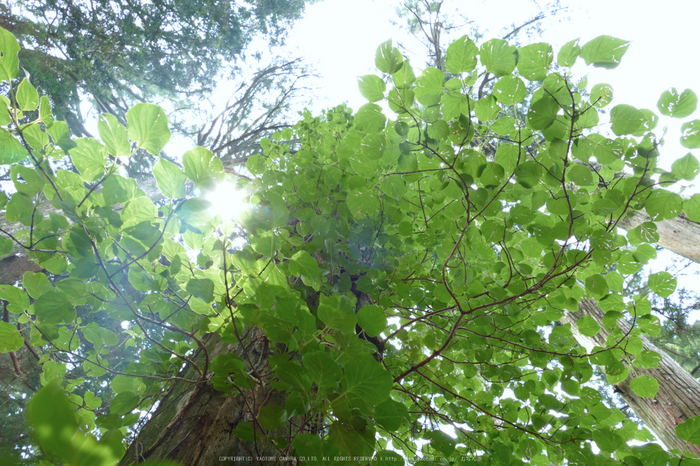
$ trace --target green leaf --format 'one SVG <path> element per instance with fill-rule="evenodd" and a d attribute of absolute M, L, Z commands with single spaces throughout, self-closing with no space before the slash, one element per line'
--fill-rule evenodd
<path fill-rule="evenodd" d="M 399 89 L 407 89 L 411 87 L 415 80 L 415 75 L 413 70 L 410 64 L 409 60 L 404 60 L 402 66 L 396 71 L 392 75 L 392 79 L 396 88 Z"/>
<path fill-rule="evenodd" d="M 24 339 L 19 331 L 14 325 L 4 322 L 0 322 L 0 353 L 6 353 L 16 351 L 24 345 Z"/>
<path fill-rule="evenodd" d="M 550 127 L 554 122 L 560 109 L 559 105 L 555 100 L 550 97 L 543 97 L 532 104 L 528 113 L 527 118 L 529 127 L 534 130 L 543 130 Z"/>
<path fill-rule="evenodd" d="M 137 407 L 140 402 L 140 397 L 136 394 L 130 391 L 126 391 L 117 394 L 114 398 L 110 404 L 110 413 L 112 414 L 123 415 L 130 412 Z"/>
<path fill-rule="evenodd" d="M 97 127 L 101 139 L 110 154 L 117 157 L 127 157 L 131 155 L 131 149 L 126 129 L 117 119 L 113 114 L 101 114 L 98 119 Z"/>
<path fill-rule="evenodd" d="M 225 178 L 225 172 L 221 160 L 217 157 L 209 150 L 203 147 L 196 147 L 184 153 L 183 158 L 184 173 L 187 177 L 194 182 L 195 186 L 201 187 L 207 189 L 212 189 Z"/>
<path fill-rule="evenodd" d="M 42 294 L 34 303 L 34 311 L 38 318 L 45 324 L 67 324 L 72 322 L 76 319 L 77 315 L 76 311 L 70 301 L 69 297 L 64 292 L 49 291 Z"/>
<path fill-rule="evenodd" d="M 684 123 L 681 127 L 682 134 L 680 140 L 682 146 L 691 149 L 695 149 L 700 148 L 700 120 L 693 120 L 693 121 Z M 0 133 L 0 148 L 2 145 L 2 136 Z M 0 152 L 0 162 L 2 159 L 2 152 Z"/>
<path fill-rule="evenodd" d="M 13 249 L 14 245 L 14 242 L 9 238 L 2 236 L 0 236 L 0 257 L 3 257 L 9 254 L 10 254 Z"/>
<path fill-rule="evenodd" d="M 34 210 L 34 204 L 31 198 L 21 193 L 14 193 L 11 198 L 6 207 L 5 219 L 14 222 L 18 221 L 24 225 L 29 226 L 32 222 L 32 218 Z"/>
<path fill-rule="evenodd" d="M 190 279 L 187 284 L 186 291 L 193 296 L 199 298 L 208 303 L 212 302 L 214 299 L 214 282 L 209 279 Z"/>
<path fill-rule="evenodd" d="M 277 376 L 283 381 L 301 390 L 305 395 L 311 390 L 311 382 L 307 375 L 305 370 L 299 364 L 293 363 L 285 363 L 276 367 L 275 372 Z"/>
<path fill-rule="evenodd" d="M 20 162 L 27 158 L 29 154 L 22 144 L 18 140 L 14 138 L 12 134 L 4 129 L 0 128 L 0 165 L 8 165 Z"/>
<path fill-rule="evenodd" d="M 43 131 L 38 123 L 33 123 L 24 127 L 22 133 L 24 138 L 31 148 L 42 152 L 49 143 L 49 137 L 46 132 Z"/>
<path fill-rule="evenodd" d="M 423 72 L 416 82 L 415 96 L 419 103 L 427 107 L 433 106 L 439 104 L 445 90 L 444 85 L 445 80 L 444 73 L 439 69 L 432 67 L 428 67 Z"/>
<path fill-rule="evenodd" d="M 107 148 L 94 138 L 79 138 L 75 140 L 76 146 L 70 152 L 72 162 L 81 174 L 84 181 L 95 181 L 101 178 L 104 174 L 107 157 Z"/>
<path fill-rule="evenodd" d="M 25 291 L 10 285 L 0 285 L 0 299 L 8 301 L 9 305 L 6 310 L 16 314 L 20 314 L 28 308 L 30 304 L 30 300 Z"/>
<path fill-rule="evenodd" d="M 557 62 L 559 66 L 566 67 L 572 67 L 575 63 L 580 54 L 581 48 L 579 44 L 579 39 L 575 39 L 570 41 L 563 45 L 559 52 L 557 56 Z"/>
<path fill-rule="evenodd" d="M 607 35 L 601 35 L 584 44 L 581 50 L 580 55 L 585 61 L 587 65 L 609 69 L 615 69 L 619 64 L 621 59 L 628 49 L 630 42 Z"/>
<path fill-rule="evenodd" d="M 676 88 L 670 88 L 662 93 L 661 97 L 657 103 L 657 107 L 662 115 L 678 118 L 684 118 L 690 116 L 697 108 L 698 100 L 697 96 L 692 90 L 688 89 L 685 90 L 679 95 Z"/>
<path fill-rule="evenodd" d="M 161 151 L 169 141 L 172 136 L 168 127 L 167 118 L 163 109 L 159 106 L 147 103 L 140 103 L 135 105 L 127 111 L 126 117 L 128 125 L 128 133 L 131 139 L 138 143 L 138 147 L 147 151 L 155 156 L 159 156 Z"/>
<path fill-rule="evenodd" d="M 387 318 L 384 309 L 375 305 L 365 305 L 358 311 L 357 316 L 358 323 L 369 337 L 375 337 L 381 334 L 387 326 Z"/>
<path fill-rule="evenodd" d="M 95 394 L 91 391 L 89 391 L 85 393 L 84 398 L 85 404 L 88 408 L 93 409 L 99 408 L 101 406 L 102 402 L 101 398 L 95 396 Z"/>
<path fill-rule="evenodd" d="M 257 418 L 263 428 L 269 430 L 274 430 L 282 428 L 285 424 L 287 420 L 287 415 L 284 407 L 276 404 L 261 407 Z"/>
<path fill-rule="evenodd" d="M 507 105 L 513 105 L 524 100 L 528 93 L 525 83 L 518 77 L 508 75 L 501 78 L 494 87 L 493 94 L 492 94 L 500 104 Z"/>
<path fill-rule="evenodd" d="M 110 175 L 102 184 L 102 192 L 105 202 L 108 206 L 119 203 L 123 204 L 136 197 L 138 189 L 136 182 L 132 179 L 128 179 L 118 175 Z"/>
<path fill-rule="evenodd" d="M 314 434 L 307 434 L 301 433 L 295 435 L 293 440 L 292 445 L 295 450 L 297 457 L 301 459 L 302 457 L 311 464 L 315 464 L 310 459 L 312 457 L 319 459 L 323 457 L 323 442 L 319 436 Z M 322 463 L 315 463 L 320 464 Z"/>
<path fill-rule="evenodd" d="M 347 200 L 347 206 L 354 218 L 361 218 L 370 215 L 376 214 L 380 207 L 380 203 L 379 201 L 372 191 L 365 189 L 358 189 L 348 193 Z"/>
<path fill-rule="evenodd" d="M 644 114 L 639 110 L 629 105 L 621 104 L 612 108 L 610 115 L 612 124 L 611 128 L 614 133 L 619 136 L 636 133 L 646 120 Z"/>
<path fill-rule="evenodd" d="M 124 223 L 124 227 L 135 225 L 142 222 L 149 222 L 155 220 L 158 215 L 158 211 L 156 207 L 150 199 L 146 197 L 139 197 L 127 202 L 122 212 L 122 219 Z"/>
<path fill-rule="evenodd" d="M 26 291 L 32 298 L 37 299 L 46 292 L 52 290 L 52 286 L 45 274 L 41 273 L 25 272 L 23 276 L 22 284 Z"/>
<path fill-rule="evenodd" d="M 683 423 L 676 426 L 675 429 L 676 433 L 680 439 L 684 440 L 692 444 L 696 445 L 700 445 L 700 416 L 694 416 L 689 419 Z"/>
<path fill-rule="evenodd" d="M 384 134 L 379 133 L 377 134 L 369 134 L 363 138 L 360 148 L 363 154 L 370 160 L 378 160 L 383 157 L 386 146 L 386 139 Z"/>
<path fill-rule="evenodd" d="M 71 140 L 69 128 L 66 123 L 61 121 L 54 121 L 51 126 L 47 128 L 46 132 L 50 135 L 54 143 L 59 146 L 62 150 L 67 151 L 75 147 L 75 143 Z"/>
<path fill-rule="evenodd" d="M 399 70 L 403 62 L 403 57 L 397 48 L 393 47 L 391 39 L 379 45 L 376 51 L 375 58 L 375 65 L 381 72 L 392 74 Z"/>
<path fill-rule="evenodd" d="M 404 114 L 408 112 L 413 105 L 415 97 L 415 93 L 413 89 L 392 89 L 389 93 L 387 99 L 390 108 L 394 113 Z"/>
<path fill-rule="evenodd" d="M 317 314 L 319 319 L 325 323 L 330 328 L 353 333 L 356 322 L 356 316 L 354 310 L 351 305 L 347 302 L 345 298 L 337 294 L 330 295 L 332 296 L 321 295 L 320 302 Z"/>
<path fill-rule="evenodd" d="M 683 209 L 685 213 L 689 219 L 695 222 L 700 222 L 700 194 L 694 194 L 688 199 L 683 199 Z"/>
<path fill-rule="evenodd" d="M 457 92 L 449 92 L 442 95 L 441 99 L 443 115 L 444 120 L 454 120 L 459 119 L 462 115 L 466 116 L 470 115 L 471 111 L 474 107 L 473 102 L 468 96 Z"/>
<path fill-rule="evenodd" d="M 577 321 L 576 325 L 580 333 L 585 336 L 589 337 L 593 337 L 598 334 L 600 330 L 600 326 L 595 319 L 589 316 L 583 316 Z"/>
<path fill-rule="evenodd" d="M 654 221 L 674 218 L 679 215 L 682 209 L 683 203 L 682 199 L 679 194 L 662 189 L 655 189 L 646 201 L 645 206 L 646 211 Z"/>
<path fill-rule="evenodd" d="M 430 446 L 440 452 L 447 457 L 448 457 L 454 452 L 457 442 L 456 440 L 446 433 L 438 430 L 431 432 L 427 435 L 431 440 Z"/>
<path fill-rule="evenodd" d="M 47 96 L 40 96 L 39 113 L 39 120 L 48 126 L 48 125 L 52 125 L 55 121 L 51 112 L 51 106 L 50 101 Z"/>
<path fill-rule="evenodd" d="M 338 384 L 342 376 L 342 372 L 340 367 L 327 353 L 320 351 L 303 355 L 303 363 L 311 380 L 320 388 L 326 388 L 333 387 Z"/>
<path fill-rule="evenodd" d="M 653 377 L 649 376 L 640 376 L 635 378 L 630 382 L 630 386 L 632 390 L 637 396 L 651 398 L 655 397 L 659 389 L 659 384 L 657 380 Z"/>
<path fill-rule="evenodd" d="M 393 400 L 389 398 L 375 407 L 374 417 L 377 423 L 389 432 L 396 431 L 403 425 L 407 423 L 409 419 L 409 413 L 405 404 Z"/>
<path fill-rule="evenodd" d="M 376 406 L 388 398 L 393 384 L 393 379 L 390 373 L 370 355 L 365 353 L 348 361 L 345 366 L 345 375 L 342 380 L 341 384 L 350 401 L 356 406 L 361 407 L 368 407 L 372 405 Z"/>
<path fill-rule="evenodd" d="M 43 189 L 45 182 L 45 177 L 36 169 L 18 164 L 16 164 L 11 167 L 11 171 L 10 173 L 15 189 L 26 196 L 32 197 L 39 193 Z"/>
<path fill-rule="evenodd" d="M 599 83 L 591 88 L 590 100 L 595 107 L 602 108 L 608 105 L 612 101 L 613 97 L 613 88 L 609 84 Z"/>
<path fill-rule="evenodd" d="M 496 101 L 496 99 L 493 95 L 483 98 L 476 103 L 475 110 L 476 117 L 483 122 L 487 122 L 496 119 L 499 113 L 500 109 Z"/>
<path fill-rule="evenodd" d="M 697 176 L 700 171 L 700 165 L 696 157 L 690 153 L 689 153 L 673 162 L 672 167 L 672 172 L 676 177 L 691 181 Z"/>
<path fill-rule="evenodd" d="M 677 284 L 676 278 L 668 272 L 664 271 L 652 274 L 649 277 L 648 285 L 651 290 L 662 298 L 667 298 L 675 291 Z"/>
<path fill-rule="evenodd" d="M 358 130 L 369 133 L 377 133 L 381 131 L 385 128 L 386 120 L 386 116 L 383 115 L 381 107 L 372 103 L 368 103 L 359 108 L 355 116 L 355 125 Z"/>
<path fill-rule="evenodd" d="M 594 297 L 601 298 L 609 293 L 609 287 L 605 279 L 599 274 L 595 274 L 585 279 L 586 292 L 591 293 Z"/>
<path fill-rule="evenodd" d="M 466 72 L 468 73 L 474 70 L 477 64 L 476 54 L 479 52 L 474 42 L 465 35 L 450 44 L 447 49 L 446 53 L 445 66 L 451 73 L 456 74 Z"/>
<path fill-rule="evenodd" d="M 17 104 L 22 111 L 35 111 L 39 104 L 39 96 L 37 91 L 27 78 L 24 78 L 17 87 L 16 96 Z"/>
<path fill-rule="evenodd" d="M 300 276 L 304 284 L 313 288 L 314 290 L 319 291 L 321 285 L 320 272 L 317 261 L 306 251 L 297 251 L 291 259 L 295 267 L 296 267 L 294 275 Z"/>
<path fill-rule="evenodd" d="M 566 174 L 569 181 L 570 181 L 581 187 L 588 187 L 592 186 L 597 185 L 597 178 L 594 178 L 593 174 L 587 166 L 576 164 L 568 170 Z"/>
<path fill-rule="evenodd" d="M 104 346 L 114 346 L 119 343 L 119 339 L 115 333 L 110 330 L 99 327 L 96 323 L 92 322 L 82 329 L 83 334 L 86 340 L 92 343 L 96 348 L 100 348 Z"/>
<path fill-rule="evenodd" d="M 19 69 L 18 52 L 21 50 L 19 44 L 12 33 L 3 28 L 0 27 L 0 72 L 1 70 L 0 78 L 5 82 L 10 82 L 10 80 L 17 77 L 19 73 Z"/>
<path fill-rule="evenodd" d="M 633 254 L 634 258 L 639 262 L 645 264 L 651 259 L 655 259 L 657 255 L 656 250 L 652 245 L 648 244 L 640 244 L 636 249 Z"/>
<path fill-rule="evenodd" d="M 546 43 L 535 43 L 518 49 L 518 60 L 517 64 L 518 72 L 525 78 L 531 81 L 542 81 L 546 77 L 553 59 L 553 51 L 551 45 Z"/>
<path fill-rule="evenodd" d="M 493 74 L 498 77 L 511 74 L 515 68 L 517 59 L 517 50 L 515 46 L 511 46 L 504 39 L 491 39 L 483 44 L 480 49 L 480 57 L 482 65 L 486 68 L 486 71 Z"/>
<path fill-rule="evenodd" d="M 386 88 L 386 84 L 382 79 L 375 75 L 367 75 L 358 77 L 358 85 L 361 95 L 371 102 L 379 101 L 383 99 Z"/>
<path fill-rule="evenodd" d="M 61 363 L 53 361 L 46 361 L 42 367 L 43 371 L 40 377 L 42 385 L 46 386 L 52 383 L 61 383 L 64 379 L 66 375 L 67 371 L 66 364 Z"/>
<path fill-rule="evenodd" d="M 156 180 L 157 185 L 162 192 L 164 196 L 173 199 L 177 199 L 185 197 L 186 193 L 186 183 L 187 177 L 183 171 L 173 163 L 161 158 L 160 158 L 153 168 L 153 174 Z"/>
<path fill-rule="evenodd" d="M 71 457 L 73 436 L 77 434 L 77 426 L 74 415 L 74 405 L 69 401 L 61 387 L 57 384 L 51 384 L 42 388 L 34 395 L 29 403 L 27 411 L 29 423 L 33 428 L 35 439 L 46 451 L 58 458 L 67 459 Z"/>
<path fill-rule="evenodd" d="M 602 428 L 600 429 L 595 429 L 592 436 L 598 447 L 605 452 L 615 452 L 619 448 L 625 444 L 624 440 L 616 433 L 609 428 Z"/>

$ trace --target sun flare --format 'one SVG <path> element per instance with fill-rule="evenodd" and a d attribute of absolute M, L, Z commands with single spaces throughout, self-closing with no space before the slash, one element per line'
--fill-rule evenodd
<path fill-rule="evenodd" d="M 234 220 L 239 217 L 242 211 L 248 208 L 248 193 L 244 190 L 236 187 L 233 183 L 225 182 L 218 186 L 205 197 L 212 204 L 209 209 L 212 214 L 219 215 L 225 220 Z"/>

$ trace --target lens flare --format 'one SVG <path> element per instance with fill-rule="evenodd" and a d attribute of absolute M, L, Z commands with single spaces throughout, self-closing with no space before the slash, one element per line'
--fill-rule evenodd
<path fill-rule="evenodd" d="M 211 203 L 209 210 L 214 215 L 220 215 L 224 221 L 235 220 L 240 216 L 241 212 L 248 208 L 248 194 L 245 190 L 237 188 L 233 183 L 226 182 L 220 184 L 212 191 L 205 196 L 205 199 Z"/>

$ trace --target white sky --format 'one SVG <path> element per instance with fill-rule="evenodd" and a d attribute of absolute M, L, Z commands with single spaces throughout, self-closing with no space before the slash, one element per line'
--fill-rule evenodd
<path fill-rule="evenodd" d="M 614 86 L 616 102 L 655 109 L 659 94 L 672 85 L 680 89 L 691 88 L 700 92 L 700 63 L 694 50 L 699 38 L 696 28 L 700 2 L 685 0 L 639 0 L 634 2 L 617 0 L 561 0 L 569 12 L 543 20 L 544 32 L 542 40 L 551 43 L 556 51 L 565 42 L 577 38 L 584 42 L 604 33 L 633 42 L 617 70 L 601 70 L 587 67 L 591 83 L 606 82 Z M 374 51 L 380 43 L 390 38 L 406 43 L 406 35 L 390 22 L 396 18 L 394 7 L 401 2 L 394 0 L 324 0 L 308 7 L 305 17 L 294 26 L 289 39 L 290 48 L 295 48 L 312 63 L 316 62 L 323 82 L 319 98 L 329 99 L 327 107 L 346 100 L 354 109 L 365 103 L 357 90 L 356 76 L 376 72 L 374 65 Z M 502 31 L 513 23 L 519 24 L 539 11 L 529 0 L 491 0 L 483 2 L 473 1 L 458 1 L 462 11 L 474 11 L 474 23 L 486 31 L 485 39 L 502 35 Z M 414 63 L 414 69 L 422 64 Z"/>

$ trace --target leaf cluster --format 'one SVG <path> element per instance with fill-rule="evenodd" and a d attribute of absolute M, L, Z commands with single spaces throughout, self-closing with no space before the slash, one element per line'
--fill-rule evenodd
<path fill-rule="evenodd" d="M 155 203 L 138 182 L 119 174 L 136 149 L 158 156 L 171 136 L 163 109 L 143 103 L 129 109 L 126 126 L 104 115 L 99 138 L 72 138 L 27 80 L 16 85 L 18 45 L 10 33 L 0 29 L 0 77 L 16 89 L 0 109 L 0 164 L 13 164 L 15 191 L 4 204 L 6 220 L 24 225 L 18 234 L 1 233 L 0 253 L 19 245 L 44 269 L 60 278 L 52 283 L 41 274 L 26 274 L 20 286 L 2 286 L 0 297 L 8 302 L 13 321 L 1 325 L 4 352 L 14 352 L 25 343 L 44 349 L 42 387 L 28 407 L 37 442 L 48 456 L 67 462 L 80 458 L 119 458 L 130 431 L 174 383 L 199 384 L 244 400 L 268 384 L 284 401 L 244 409 L 251 420 L 236 424 L 233 435 L 257 448 L 274 448 L 280 456 L 295 455 L 319 464 L 354 464 L 372 457 L 377 464 L 424 456 L 452 462 L 477 457 L 486 464 L 643 464 L 666 464 L 672 455 L 654 444 L 630 446 L 630 440 L 648 441 L 651 437 L 588 386 L 595 365 L 605 367 L 609 383 L 624 381 L 637 368 L 655 367 L 659 356 L 643 348 L 640 336 L 658 334 L 660 326 L 645 295 L 623 298 L 624 275 L 635 273 L 649 258 L 658 234 L 650 221 L 622 236 L 616 226 L 629 211 L 644 209 L 655 219 L 697 215 L 697 199 L 684 200 L 665 187 L 696 175 L 698 161 L 690 154 L 667 172 L 656 167 L 660 144 L 653 132 L 658 118 L 652 111 L 619 104 L 609 111 L 611 134 L 601 128 L 601 108 L 608 104 L 609 87 L 589 91 L 567 71 L 580 57 L 593 66 L 615 67 L 628 43 L 608 36 L 565 45 L 557 55 L 544 42 L 518 48 L 498 38 L 477 46 L 466 36 L 449 45 L 445 62 L 453 78 L 432 67 L 417 74 L 390 41 L 379 46 L 375 60 L 381 75 L 361 77 L 360 90 L 369 102 L 354 112 L 341 105 L 316 117 L 305 111 L 296 125 L 259 142 L 265 153 L 249 157 L 246 167 L 253 177 L 236 185 L 247 192 L 247 210 L 233 220 L 211 215 L 204 194 L 226 180 L 222 162 L 201 146 L 185 153 L 181 166 L 160 158 L 152 173 L 163 198 Z M 591 298 L 606 312 L 601 324 L 585 315 L 575 325 L 587 337 L 609 330 L 606 344 L 587 351 L 577 345 L 571 324 L 556 325 L 561 318 Z M 79 367 L 87 378 L 108 380 L 114 393 L 107 414 L 90 411 L 102 402 L 63 380 L 65 372 Z M 695 93 L 671 91 L 660 98 L 660 113 L 687 118 L 696 108 Z M 648 278 L 648 287 L 663 298 L 673 291 L 676 279 L 662 272 Z M 118 346 L 134 347 L 133 360 L 117 371 L 105 356 Z M 639 396 L 654 397 L 659 384 L 651 377 L 636 377 L 630 383 Z M 695 120 L 684 124 L 681 140 L 689 148 L 700 147 Z M 680 439 L 697 443 L 695 417 L 676 429 Z M 488 73 L 498 78 L 490 95 L 481 95 L 479 77 Z M 89 324 L 90 316 L 99 314 L 119 324 L 109 328 Z M 20 125 L 19 114 L 39 107 L 39 119 Z M 69 157 L 76 171 L 51 168 L 60 157 Z M 614 324 L 625 317 L 634 323 L 627 334 Z M 51 403 L 62 413 L 60 419 L 45 413 Z M 213 340 L 231 345 L 226 351 L 214 351 Z M 45 216 L 38 208 L 47 202 L 55 209 Z M 494 149 L 491 155 L 479 150 L 485 140 Z M 525 80 L 537 87 L 529 96 Z M 264 340 L 265 351 L 253 350 Z"/>

